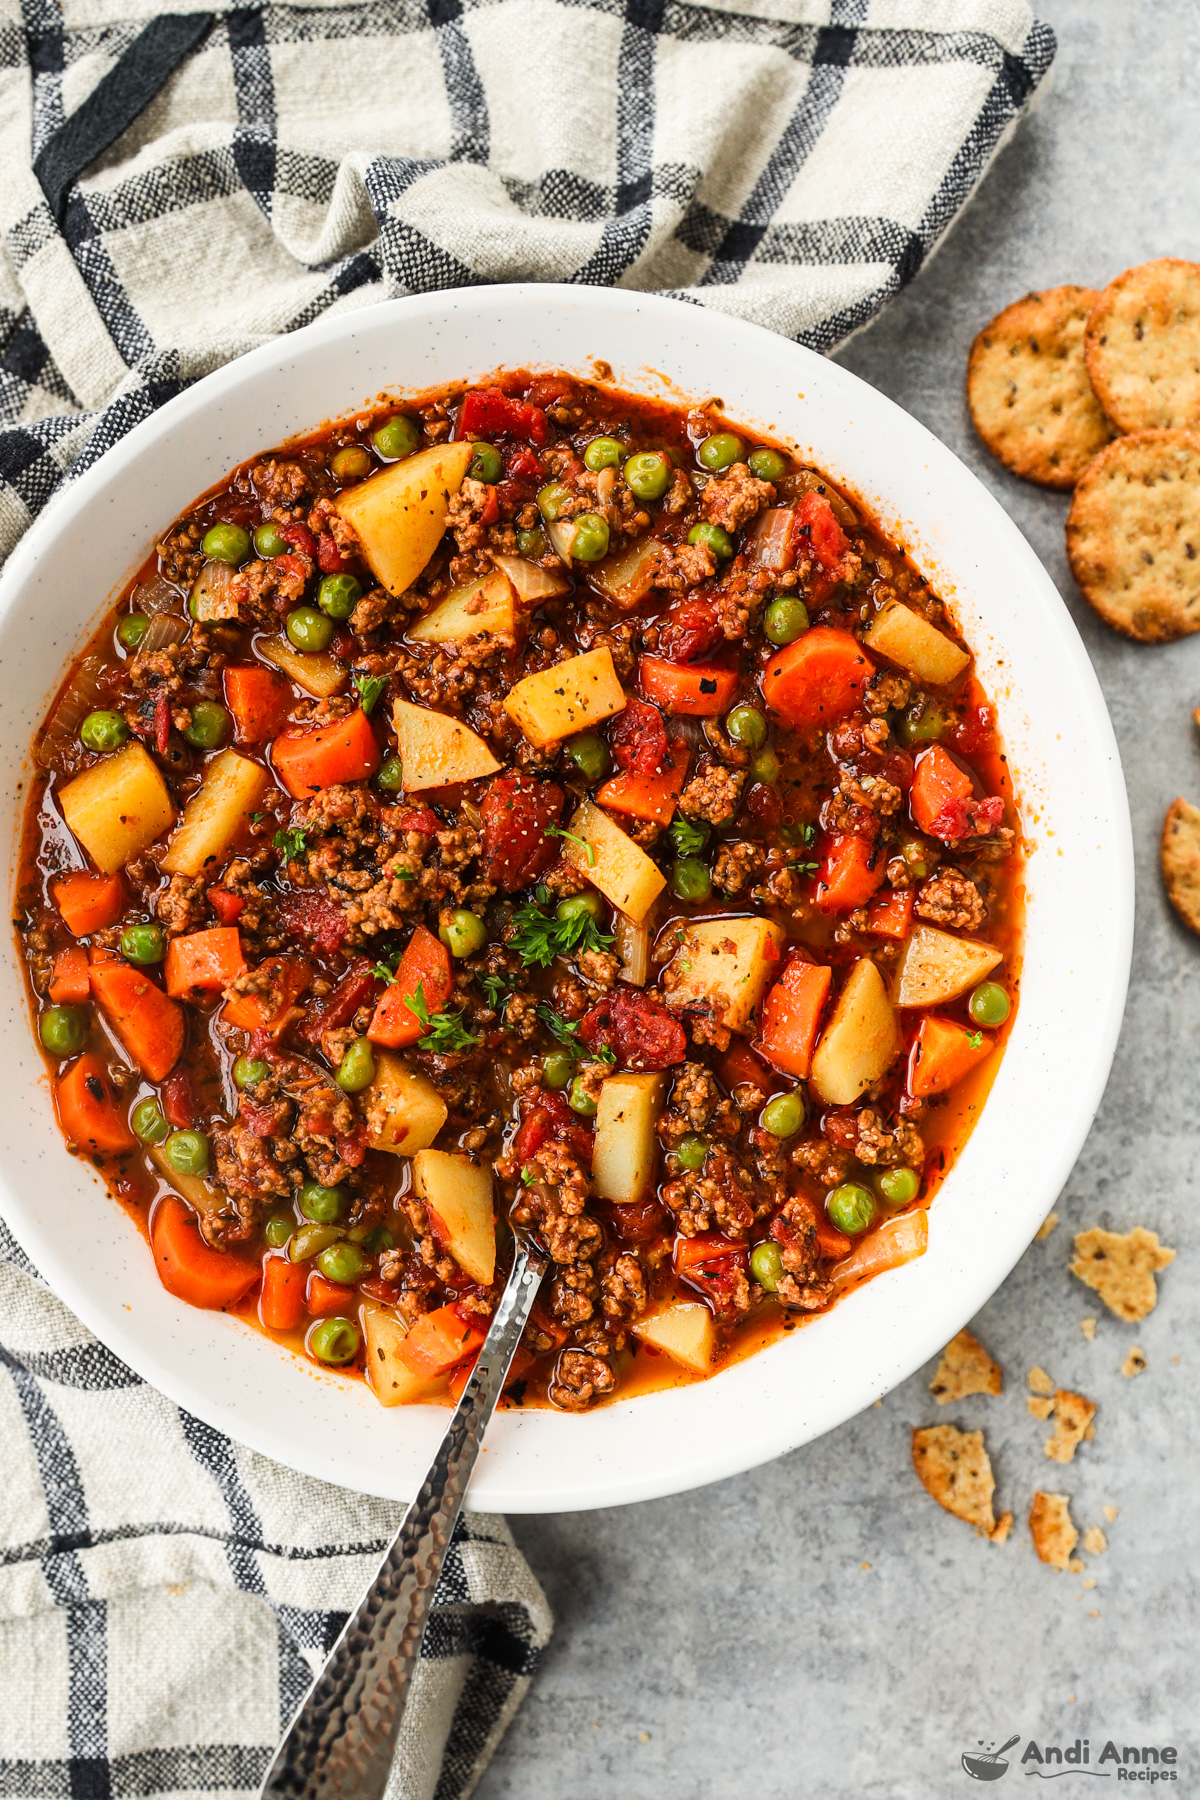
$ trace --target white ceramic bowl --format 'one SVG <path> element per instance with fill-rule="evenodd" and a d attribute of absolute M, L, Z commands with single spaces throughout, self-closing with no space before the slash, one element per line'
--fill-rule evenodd
<path fill-rule="evenodd" d="M 1116 746 L 1097 682 L 1064 605 L 1027 543 L 978 481 L 919 424 L 845 370 L 760 329 L 685 304 L 618 291 L 532 285 L 449 292 L 333 317 L 243 357 L 161 408 L 52 505 L 13 555 L 0 582 L 0 731 L 9 751 L 1 805 L 14 863 L 30 738 L 70 658 L 160 529 L 239 460 L 358 406 L 383 389 L 419 390 L 507 365 L 563 368 L 592 376 L 599 357 L 626 387 L 655 397 L 721 397 L 730 416 L 788 440 L 866 500 L 954 606 L 1000 717 L 1029 839 L 1027 933 L 1020 1013 L 982 1120 L 933 1205 L 927 1256 L 868 1284 L 819 1320 L 708 1382 L 611 1405 L 583 1418 L 542 1411 L 497 1417 L 470 1494 L 475 1507 L 529 1512 L 594 1507 L 677 1492 L 755 1465 L 826 1431 L 870 1404 L 937 1351 L 995 1290 L 1030 1241 L 1074 1163 L 1102 1094 L 1121 1019 L 1131 951 L 1133 882 L 1130 825 Z M 159 1286 L 142 1238 L 87 1167 L 67 1153 L 52 1116 L 46 1071 L 34 1044 L 15 955 L 0 958 L 1 1207 L 14 1232 L 45 1278 L 95 1333 L 142 1376 L 211 1424 L 296 1469 L 384 1496 L 409 1498 L 448 1416 L 440 1408 L 381 1409 L 362 1385 L 312 1369 L 238 1321 L 180 1305 Z"/>

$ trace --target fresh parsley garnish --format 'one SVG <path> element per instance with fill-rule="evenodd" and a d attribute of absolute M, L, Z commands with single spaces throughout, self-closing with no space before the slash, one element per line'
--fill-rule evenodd
<path fill-rule="evenodd" d="M 706 825 L 692 821 L 677 813 L 668 828 L 668 835 L 679 857 L 684 859 L 698 857 L 707 844 L 709 833 Z"/>
<path fill-rule="evenodd" d="M 299 828 L 291 828 L 286 830 L 282 829 L 277 830 L 272 841 L 274 847 L 283 851 L 289 861 L 297 861 L 306 849 L 307 839 L 305 831 Z"/>
<path fill-rule="evenodd" d="M 392 874 L 395 879 L 406 882 L 415 880 L 416 876 L 414 871 L 406 865 L 396 864 L 392 866 Z"/>
<path fill-rule="evenodd" d="M 983 1039 L 983 1035 L 981 1031 L 976 1031 L 972 1033 L 968 1033 L 968 1042 L 971 1049 L 977 1051 L 982 1048 Z"/>
<path fill-rule="evenodd" d="M 786 867 L 803 876 L 811 876 L 817 873 L 820 866 L 816 861 L 794 860 L 787 861 Z"/>
<path fill-rule="evenodd" d="M 572 956 L 611 945 L 615 938 L 600 931 L 594 919 L 584 908 L 565 918 L 549 915 L 536 905 L 524 905 L 513 914 L 509 941 L 527 967 L 549 967 L 557 956 Z"/>
<path fill-rule="evenodd" d="M 480 1038 L 467 1032 L 462 1022 L 462 1014 L 458 1011 L 442 1011 L 430 1017 L 422 983 L 418 982 L 413 998 L 404 997 L 403 1004 L 426 1030 L 417 1041 L 417 1047 L 445 1055 L 468 1049 L 481 1042 Z"/>
<path fill-rule="evenodd" d="M 500 1011 L 511 991 L 507 982 L 499 976 L 475 971 L 474 973 L 488 1005 L 494 1011 Z"/>
<path fill-rule="evenodd" d="M 557 826 L 547 826 L 543 835 L 548 837 L 557 838 L 570 841 L 579 847 L 585 854 L 588 867 L 594 867 L 596 862 L 596 852 L 592 843 L 565 829 Z"/>
<path fill-rule="evenodd" d="M 546 1004 L 538 1004 L 535 1009 L 537 1016 L 558 1042 L 578 1057 L 584 1053 L 578 1038 L 578 1023 L 566 1020 Z"/>
<path fill-rule="evenodd" d="M 366 676 L 355 673 L 352 678 L 360 697 L 361 710 L 368 716 L 386 688 L 386 677 Z"/>
<path fill-rule="evenodd" d="M 394 951 L 389 953 L 385 952 L 379 961 L 373 966 L 371 973 L 375 979 L 390 983 L 395 977 L 397 967 L 401 958 L 401 952 Z"/>

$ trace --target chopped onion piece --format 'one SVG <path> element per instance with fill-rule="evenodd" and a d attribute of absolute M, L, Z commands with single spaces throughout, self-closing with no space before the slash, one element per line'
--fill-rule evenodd
<path fill-rule="evenodd" d="M 160 613 L 151 618 L 141 643 L 138 647 L 137 654 L 159 650 L 184 641 L 189 634 L 189 627 L 185 621 L 176 615 Z"/>
<path fill-rule="evenodd" d="M 131 611 L 152 615 L 168 612 L 178 606 L 181 598 L 181 590 L 157 573 L 146 582 L 139 584 L 131 598 Z"/>
<path fill-rule="evenodd" d="M 229 564 L 214 559 L 205 564 L 192 587 L 189 603 L 192 616 L 203 623 L 226 619 L 238 619 L 238 602 L 230 593 L 236 574 Z"/>
<path fill-rule="evenodd" d="M 619 979 L 643 988 L 648 978 L 652 932 L 648 923 L 636 924 L 625 914 L 616 911 L 613 927 L 616 953 L 622 958 L 622 966 L 618 973 Z"/>
<path fill-rule="evenodd" d="M 62 751 L 68 746 L 76 747 L 80 723 L 89 713 L 106 708 L 108 698 L 99 678 L 103 664 L 98 656 L 88 656 L 78 667 L 36 742 L 34 756 L 39 766 L 46 769 L 60 766 Z"/>

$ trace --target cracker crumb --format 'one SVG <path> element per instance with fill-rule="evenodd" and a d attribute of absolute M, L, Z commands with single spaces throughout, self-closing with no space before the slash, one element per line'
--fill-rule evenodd
<path fill-rule="evenodd" d="M 1079 1443 L 1089 1435 L 1096 1410 L 1095 1404 L 1078 1394 L 1068 1390 L 1058 1389 L 1054 1397 L 1055 1431 L 1045 1444 L 1045 1454 L 1050 1459 L 1063 1464 L 1071 1462 Z"/>
<path fill-rule="evenodd" d="M 1106 1519 L 1110 1524 L 1115 1521 L 1119 1513 L 1119 1508 L 1114 1506 L 1106 1506 L 1102 1509 Z"/>
<path fill-rule="evenodd" d="M 1035 1235 L 1035 1241 L 1044 1241 L 1053 1233 L 1060 1221 L 1060 1216 L 1057 1211 L 1052 1210 L 1045 1218 Z"/>
<path fill-rule="evenodd" d="M 1080 1574 L 1085 1570 L 1086 1566 L 1085 1562 L 1080 1558 L 1076 1557 L 1072 1557 L 1068 1564 L 1068 1570 L 1073 1573 Z"/>
<path fill-rule="evenodd" d="M 859 1564 L 862 1571 L 869 1571 L 872 1566 L 869 1561 L 865 1561 Z"/>
<path fill-rule="evenodd" d="M 991 1537 L 999 1528 L 993 1509 L 994 1477 L 981 1430 L 965 1434 L 950 1424 L 913 1430 L 912 1453 L 915 1470 L 927 1491 L 944 1509 Z"/>
<path fill-rule="evenodd" d="M 1082 1586 L 1084 1590 L 1093 1590 L 1097 1585 L 1096 1579 L 1092 1577 L 1088 1577 L 1083 1581 Z M 1085 1534 L 1085 1548 L 1088 1547 Z"/>
<path fill-rule="evenodd" d="M 1099 1617 L 1099 1611 L 1094 1609 L 1088 1613 L 1089 1618 L 1095 1619 Z"/>
<path fill-rule="evenodd" d="M 1139 1226 L 1122 1235 L 1096 1228 L 1075 1234 L 1076 1259 L 1070 1265 L 1071 1272 L 1096 1292 L 1115 1315 L 1129 1323 L 1138 1322 L 1154 1309 L 1157 1301 L 1156 1272 L 1165 1268 L 1174 1260 L 1175 1250 L 1160 1244 L 1156 1233 Z"/>
<path fill-rule="evenodd" d="M 1132 1346 L 1126 1358 L 1121 1371 L 1124 1377 L 1131 1378 L 1145 1371 L 1148 1365 L 1145 1351 L 1139 1346 Z"/>
<path fill-rule="evenodd" d="M 1071 1518 L 1069 1496 L 1039 1491 L 1034 1495 L 1029 1516 L 1029 1525 L 1035 1550 L 1040 1560 L 1059 1571 L 1067 1569 L 1078 1539 L 1078 1533 Z"/>
<path fill-rule="evenodd" d="M 1052 1398 L 1031 1394 L 1027 1398 L 1027 1407 L 1030 1414 L 1042 1421 L 1048 1420 L 1053 1411 L 1054 1403 Z"/>
<path fill-rule="evenodd" d="M 1008 1538 L 1013 1522 L 1013 1514 L 1009 1510 L 1001 1515 L 990 1535 L 990 1541 L 997 1544 L 1003 1544 Z"/>
<path fill-rule="evenodd" d="M 1083 1535 L 1082 1543 L 1085 1551 L 1090 1555 L 1098 1555 L 1106 1552 L 1108 1545 L 1106 1535 L 1099 1526 L 1089 1526 Z M 1096 1585 L 1093 1581 L 1084 1585 Z"/>
<path fill-rule="evenodd" d="M 1002 1392 L 1003 1380 L 1001 1368 L 969 1330 L 963 1329 L 946 1347 L 929 1388 L 940 1406 L 976 1394 L 998 1395 Z"/>
<path fill-rule="evenodd" d="M 1035 1393 L 1045 1395 L 1050 1395 L 1054 1393 L 1055 1387 L 1054 1381 L 1046 1371 L 1039 1366 L 1034 1366 L 1029 1372 L 1027 1380 L 1029 1388 Z"/>
<path fill-rule="evenodd" d="M 1094 1341 L 1096 1332 L 1097 1319 L 1091 1315 L 1081 1319 L 1080 1328 L 1083 1335 L 1088 1341 Z"/>

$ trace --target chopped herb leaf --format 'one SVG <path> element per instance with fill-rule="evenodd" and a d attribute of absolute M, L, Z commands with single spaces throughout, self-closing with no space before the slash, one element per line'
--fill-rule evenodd
<path fill-rule="evenodd" d="M 416 878 L 415 872 L 406 865 L 396 864 L 392 867 L 392 874 L 394 878 L 403 881 L 414 881 Z"/>
<path fill-rule="evenodd" d="M 481 1042 L 480 1038 L 467 1032 L 462 1022 L 462 1013 L 458 1011 L 444 1011 L 430 1017 L 422 982 L 418 982 L 413 998 L 404 997 L 403 1004 L 427 1030 L 417 1041 L 417 1047 L 445 1055 L 471 1048 Z"/>
<path fill-rule="evenodd" d="M 792 859 L 785 865 L 801 875 L 810 876 L 815 875 L 818 871 L 820 866 L 817 862 L 808 860 L 798 860 Z"/>
<path fill-rule="evenodd" d="M 563 1018 L 547 1005 L 541 1003 L 535 1007 L 536 1015 L 560 1044 L 577 1056 L 583 1055 L 583 1047 L 578 1040 L 578 1024 Z"/>
<path fill-rule="evenodd" d="M 527 967 L 549 967 L 557 956 L 570 956 L 611 945 L 615 938 L 600 931 L 594 919 L 585 910 L 564 919 L 547 914 L 539 906 L 527 905 L 517 909 L 513 916 L 508 939 Z"/>
<path fill-rule="evenodd" d="M 307 841 L 306 834 L 302 829 L 296 828 L 286 830 L 282 829 L 277 830 L 272 841 L 274 846 L 283 851 L 289 860 L 298 860 L 305 850 Z"/>
<path fill-rule="evenodd" d="M 361 709 L 365 715 L 369 715 L 386 688 L 386 677 L 365 676 L 355 673 L 352 678 L 360 697 Z"/>
<path fill-rule="evenodd" d="M 972 1050 L 979 1051 L 982 1047 L 983 1039 L 983 1035 L 981 1031 L 977 1031 L 968 1034 L 968 1042 Z"/>
<path fill-rule="evenodd" d="M 510 991 L 507 982 L 498 976 L 474 971 L 476 977 L 489 1007 L 495 1011 L 499 1011 L 506 1001 Z"/>
<path fill-rule="evenodd" d="M 532 1169 L 527 1167 L 522 1169 L 521 1174 L 521 1180 L 523 1185 L 527 1187 L 532 1185 L 535 1179 Z"/>
<path fill-rule="evenodd" d="M 579 847 L 585 854 L 588 867 L 594 867 L 596 862 L 596 852 L 592 843 L 560 827 L 550 826 L 545 829 L 544 835 L 571 841 Z"/>
<path fill-rule="evenodd" d="M 699 856 L 708 841 L 708 826 L 694 822 L 676 813 L 668 829 L 668 835 L 679 857 L 685 859 Z"/>

